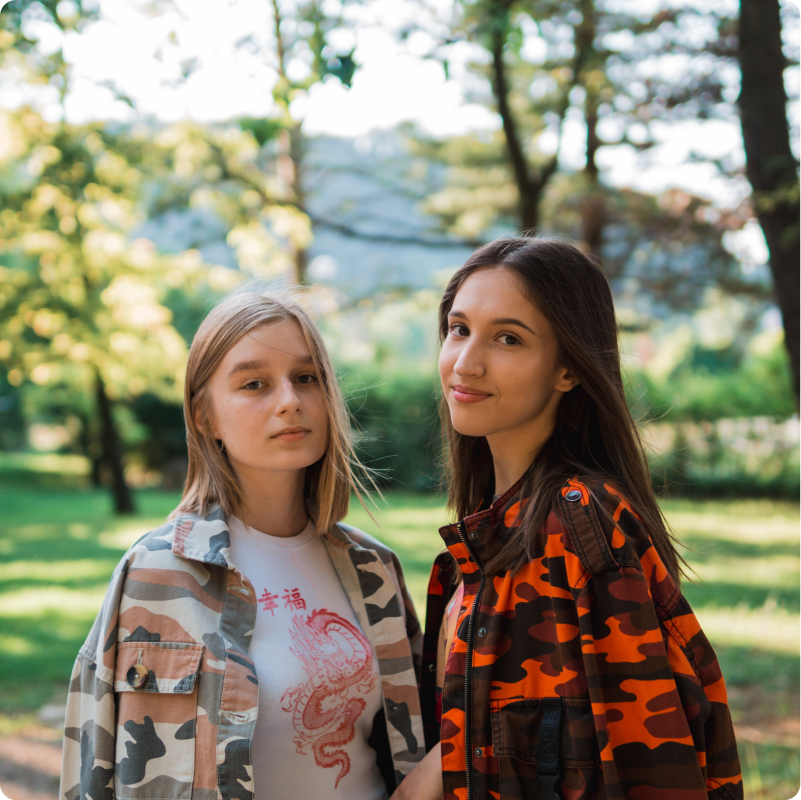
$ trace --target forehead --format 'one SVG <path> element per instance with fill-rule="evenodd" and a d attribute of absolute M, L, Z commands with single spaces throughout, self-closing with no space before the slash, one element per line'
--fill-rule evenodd
<path fill-rule="evenodd" d="M 526 295 L 523 284 L 516 274 L 509 269 L 501 266 L 480 269 L 470 275 L 461 285 L 454 299 L 452 310 L 461 312 L 469 317 L 513 317 L 528 323 L 533 321 L 541 323 L 546 319 Z"/>
<path fill-rule="evenodd" d="M 226 367 L 241 361 L 262 360 L 276 364 L 310 358 L 311 354 L 299 323 L 293 318 L 286 318 L 265 324 L 246 333 L 234 344 L 223 359 L 221 366 Z"/>

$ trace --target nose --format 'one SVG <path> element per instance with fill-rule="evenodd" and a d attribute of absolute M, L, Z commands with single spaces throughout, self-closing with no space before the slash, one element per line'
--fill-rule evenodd
<path fill-rule="evenodd" d="M 453 367 L 455 374 L 466 377 L 479 377 L 483 375 L 485 371 L 485 365 L 481 353 L 481 349 L 475 338 L 465 342 Z"/>
<path fill-rule="evenodd" d="M 282 380 L 278 389 L 276 412 L 277 415 L 283 415 L 289 413 L 298 413 L 301 409 L 301 404 L 300 397 L 295 386 L 291 380 Z"/>

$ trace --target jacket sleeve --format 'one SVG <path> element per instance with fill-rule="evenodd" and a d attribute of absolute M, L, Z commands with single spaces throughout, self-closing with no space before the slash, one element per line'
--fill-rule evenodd
<path fill-rule="evenodd" d="M 73 669 L 68 691 L 59 800 L 113 800 L 114 786 L 116 721 L 114 687 L 114 674 L 119 608 L 129 561 L 127 555 L 114 572 L 101 609 L 85 643 L 80 650 Z"/>
<path fill-rule="evenodd" d="M 668 657 L 655 608 L 643 572 L 634 566 L 595 575 L 587 582 L 578 599 L 583 657 L 608 798 L 679 796 L 684 800 L 707 800 L 707 787 L 680 695 Z"/>
<path fill-rule="evenodd" d="M 608 798 L 680 797 L 685 800 L 737 800 L 743 796 L 742 778 L 724 681 L 715 654 L 678 586 L 671 578 L 639 516 L 611 486 L 604 486 L 599 499 L 562 504 L 571 539 L 585 572 L 574 586 L 584 662 Z"/>
<path fill-rule="evenodd" d="M 420 686 L 422 665 L 423 641 L 423 632 L 418 619 L 413 601 L 408 591 L 401 565 L 397 556 L 393 551 L 392 556 L 392 563 L 396 574 L 404 611 L 406 631 L 410 644 L 414 668 L 418 687 Z"/>

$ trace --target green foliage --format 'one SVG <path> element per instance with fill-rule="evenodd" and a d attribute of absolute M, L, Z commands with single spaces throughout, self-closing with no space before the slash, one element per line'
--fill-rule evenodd
<path fill-rule="evenodd" d="M 0 184 L 0 320 L 3 332 L 0 354 L 12 383 L 18 385 L 27 378 L 42 386 L 60 382 L 87 388 L 98 373 L 114 396 L 123 397 L 149 389 L 167 394 L 175 388 L 177 370 L 185 357 L 186 346 L 171 325 L 171 313 L 159 303 L 172 265 L 157 256 L 149 242 L 129 240 L 128 235 L 139 219 L 138 198 L 144 184 L 142 142 L 133 137 L 120 136 L 101 126 L 74 127 L 61 123 L 48 123 L 30 109 L 2 113 L 0 124 L 6 136 L 0 151 L 0 169 L 8 178 Z M 35 180 L 10 179 L 15 170 Z"/>
<path fill-rule="evenodd" d="M 384 373 L 362 371 L 354 371 L 344 377 L 343 386 L 349 409 L 355 421 L 358 434 L 358 453 L 365 466 L 377 471 L 378 482 L 393 489 L 414 490 L 432 490 L 440 483 L 440 451 L 438 413 L 437 407 L 438 397 L 433 376 L 410 370 L 400 371 Z"/>
<path fill-rule="evenodd" d="M 261 148 L 268 142 L 275 140 L 279 133 L 283 128 L 281 124 L 276 120 L 267 118 L 261 118 L 245 117 L 238 120 L 240 128 L 244 131 L 251 133 Z"/>
<path fill-rule="evenodd" d="M 26 432 L 25 418 L 23 412 L 20 393 L 7 381 L 7 370 L 0 368 L 0 451 L 9 450 L 18 450 L 25 446 Z"/>
<path fill-rule="evenodd" d="M 739 355 L 731 349 L 711 350 L 696 346 L 674 371 L 660 379 L 641 369 L 628 369 L 624 375 L 627 398 L 636 418 L 642 420 L 689 421 L 699 423 L 725 419 L 764 416 L 785 419 L 795 414 L 790 372 L 781 340 L 777 341 L 769 350 Z"/>
<path fill-rule="evenodd" d="M 161 470 L 170 462 L 176 460 L 186 461 L 187 455 L 186 435 L 182 408 L 181 404 L 166 402 L 153 394 L 143 394 L 132 401 L 130 409 L 145 433 L 131 450 L 132 455 L 138 456 L 144 466 L 150 470 Z"/>

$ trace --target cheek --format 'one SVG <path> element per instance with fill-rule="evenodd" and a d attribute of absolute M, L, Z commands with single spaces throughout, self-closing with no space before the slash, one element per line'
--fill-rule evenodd
<path fill-rule="evenodd" d="M 309 407 L 309 413 L 313 421 L 315 427 L 320 433 L 319 438 L 327 444 L 329 435 L 329 418 L 322 390 L 314 398 Z"/>
<path fill-rule="evenodd" d="M 253 396 L 231 394 L 219 403 L 216 410 L 217 428 L 229 437 L 250 439 L 263 430 L 266 418 L 271 414 L 272 408 L 270 403 L 259 397 Z"/>
<path fill-rule="evenodd" d="M 446 340 L 441 349 L 438 364 L 439 375 L 444 388 L 446 380 L 453 371 L 453 367 L 456 360 L 456 355 L 453 347 L 449 345 L 448 340 Z"/>
<path fill-rule="evenodd" d="M 540 356 L 535 356 L 524 361 L 514 360 L 499 364 L 495 372 L 497 384 L 505 388 L 507 396 L 523 397 L 532 400 L 544 393 L 550 394 L 554 386 L 554 373 Z"/>

